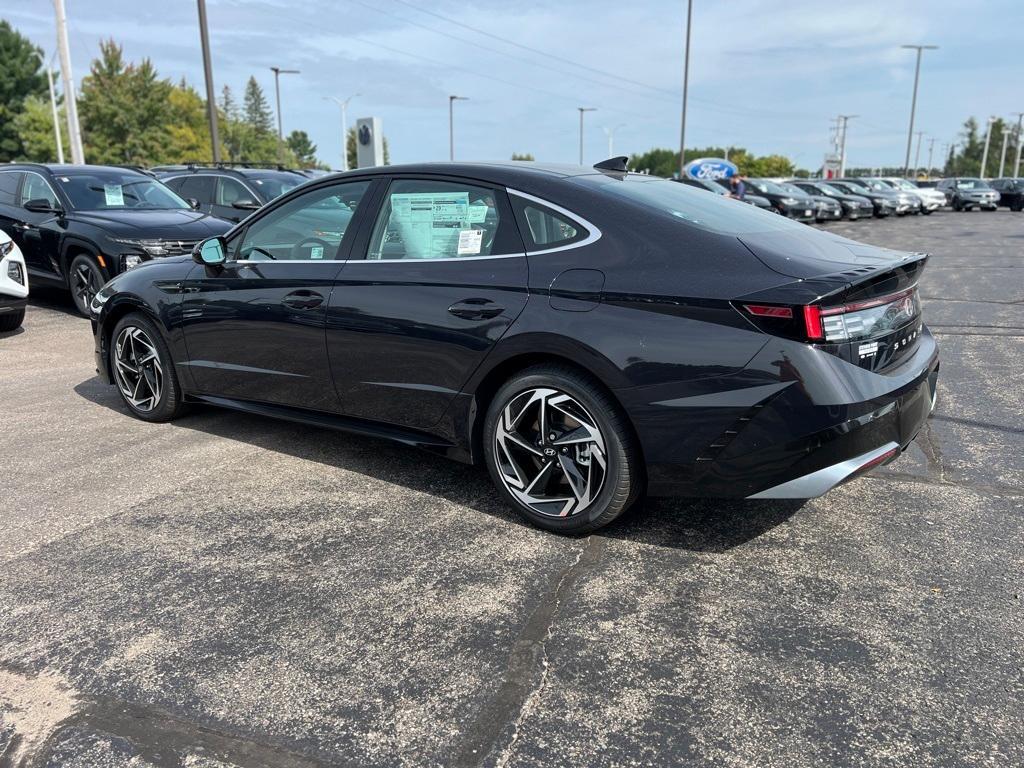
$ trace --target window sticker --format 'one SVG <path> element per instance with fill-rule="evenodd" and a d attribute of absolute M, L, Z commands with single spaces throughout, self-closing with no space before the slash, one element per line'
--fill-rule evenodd
<path fill-rule="evenodd" d="M 468 220 L 471 224 L 476 223 L 483 224 L 486 220 L 487 215 L 489 208 L 486 204 L 475 204 L 469 206 L 469 215 Z"/>
<path fill-rule="evenodd" d="M 483 231 L 476 229 L 466 229 L 460 231 L 458 240 L 457 255 L 461 256 L 466 255 L 476 255 L 480 253 L 481 249 Z"/>
<path fill-rule="evenodd" d="M 124 199 L 122 187 L 117 184 L 104 184 L 105 204 L 108 207 L 125 207 Z"/>
<path fill-rule="evenodd" d="M 395 194 L 391 196 L 392 209 L 390 223 L 398 232 L 405 249 L 408 258 L 442 258 L 451 256 L 458 251 L 462 231 L 469 225 L 469 213 L 468 192 L 447 192 L 443 193 L 415 193 Z"/>
<path fill-rule="evenodd" d="M 310 257 L 311 260 L 323 259 L 324 250 L 323 246 L 316 245 L 311 248 Z"/>

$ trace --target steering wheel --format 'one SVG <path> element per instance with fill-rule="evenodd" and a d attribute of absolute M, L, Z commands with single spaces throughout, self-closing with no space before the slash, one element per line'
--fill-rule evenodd
<path fill-rule="evenodd" d="M 276 260 L 276 258 L 273 254 L 266 250 L 257 246 L 253 246 L 248 252 L 245 257 L 246 260 L 252 260 L 251 257 L 254 254 L 258 254 L 264 256 L 269 260 Z"/>
<path fill-rule="evenodd" d="M 327 255 L 327 250 L 333 247 L 329 243 L 322 239 L 314 237 L 307 237 L 293 245 L 291 251 L 291 260 L 302 260 L 302 252 L 303 248 L 310 245 L 315 246 L 321 246 L 324 252 L 324 260 L 328 260 Z"/>

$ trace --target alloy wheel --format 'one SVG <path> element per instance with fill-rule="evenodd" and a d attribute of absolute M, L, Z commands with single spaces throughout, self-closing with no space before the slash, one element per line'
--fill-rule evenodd
<path fill-rule="evenodd" d="M 100 287 L 100 282 L 94 268 L 87 261 L 80 261 L 75 268 L 73 275 L 73 283 L 72 287 L 76 302 L 83 313 L 88 314 L 93 298 Z"/>
<path fill-rule="evenodd" d="M 164 384 L 164 374 L 156 345 L 144 330 L 136 326 L 129 325 L 123 328 L 116 339 L 114 348 L 115 378 L 122 395 L 131 406 L 141 412 L 151 412 L 160 401 Z"/>
<path fill-rule="evenodd" d="M 594 418 L 576 398 L 553 388 L 534 388 L 516 394 L 503 408 L 495 430 L 495 454 L 499 477 L 510 494 L 535 513 L 551 517 L 567 517 L 581 513 L 593 503 L 603 487 L 607 473 L 607 457 L 604 437 Z"/>

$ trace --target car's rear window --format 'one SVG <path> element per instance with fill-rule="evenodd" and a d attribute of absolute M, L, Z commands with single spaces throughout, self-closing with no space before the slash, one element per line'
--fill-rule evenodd
<path fill-rule="evenodd" d="M 577 181 L 593 186 L 609 196 L 622 198 L 643 206 L 655 212 L 674 217 L 699 228 L 722 234 L 739 235 L 757 232 L 806 230 L 805 225 L 747 204 L 718 195 L 708 195 L 701 190 L 671 181 L 637 174 L 618 178 L 601 175 L 576 177 Z"/>

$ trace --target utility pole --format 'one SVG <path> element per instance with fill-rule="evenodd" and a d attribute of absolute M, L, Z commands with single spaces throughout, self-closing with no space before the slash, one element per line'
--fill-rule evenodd
<path fill-rule="evenodd" d="M 342 158 L 342 162 L 341 171 L 349 171 L 347 148 L 347 107 L 349 102 L 354 98 L 361 96 L 361 93 L 356 93 L 342 100 L 336 97 L 322 97 L 326 100 L 331 100 L 339 105 L 341 113 Z"/>
<path fill-rule="evenodd" d="M 998 178 L 1002 178 L 1004 173 L 1007 143 L 1009 132 L 1005 121 L 1002 126 L 1003 130 L 1002 131 L 1003 139 L 1000 160 Z"/>
<path fill-rule="evenodd" d="M 454 132 L 453 105 L 456 100 L 469 100 L 469 97 L 450 95 L 449 98 L 449 133 L 450 155 L 450 161 L 454 161 Z"/>
<path fill-rule="evenodd" d="M 933 165 L 933 155 L 934 145 L 936 141 L 936 137 L 930 137 L 929 142 L 928 164 L 927 173 L 928 177 L 931 178 Z"/>
<path fill-rule="evenodd" d="M 914 130 L 914 123 L 922 52 L 924 50 L 935 50 L 939 46 L 931 45 L 902 45 L 901 48 L 916 50 L 916 60 L 914 84 L 906 153 L 904 167 L 904 178 L 909 175 L 910 154 Z"/>
<path fill-rule="evenodd" d="M 207 108 L 212 148 L 212 159 L 215 164 L 221 161 L 216 101 L 210 53 L 205 0 L 198 0 L 198 13 L 207 100 Z"/>
<path fill-rule="evenodd" d="M 610 128 L 606 126 L 603 129 L 608 138 L 608 158 L 614 157 L 614 134 L 619 128 L 624 127 L 624 124 L 619 124 Z"/>
<path fill-rule="evenodd" d="M 277 114 L 278 132 L 278 163 L 283 165 L 284 161 L 284 144 L 280 101 L 279 74 L 299 74 L 300 70 L 294 70 L 282 69 L 278 67 L 269 67 L 274 72 L 275 80 L 275 90 Z"/>
<path fill-rule="evenodd" d="M 64 0 L 54 0 L 56 18 L 57 34 L 65 99 L 66 115 L 69 133 L 70 148 L 73 164 L 84 164 L 84 153 L 78 116 L 76 98 L 67 33 L 67 22 L 64 4 Z"/>
<path fill-rule="evenodd" d="M 917 135 L 917 144 L 915 156 L 914 171 L 914 176 L 918 175 L 919 165 L 919 159 L 922 139 L 923 135 L 923 131 L 919 131 L 916 135 Z"/>
<path fill-rule="evenodd" d="M 1015 163 L 1013 169 L 1012 176 L 1016 178 L 1020 176 L 1021 153 L 1022 145 L 1024 142 L 1024 132 L 1022 132 L 1024 117 L 1024 112 L 1012 113 L 1018 117 L 1018 121 L 1016 133 L 1016 138 L 1017 146 Z"/>
<path fill-rule="evenodd" d="M 584 146 L 584 135 L 583 131 L 584 117 L 584 112 L 596 111 L 596 108 L 581 107 L 577 107 L 579 114 L 579 165 L 583 166 Z"/>
<path fill-rule="evenodd" d="M 840 178 L 845 177 L 846 165 L 846 149 L 847 127 L 848 120 L 854 118 L 859 117 L 859 115 L 839 115 L 837 119 L 837 127 L 839 143 L 839 149 L 840 163 L 839 174 Z"/>
<path fill-rule="evenodd" d="M 680 140 L 680 152 L 679 179 L 683 178 L 685 165 L 685 144 L 688 86 L 688 77 L 690 53 L 690 46 L 692 19 L 692 10 L 693 0 L 688 0 L 687 11 L 686 36 L 684 54 L 684 72 Z"/>
<path fill-rule="evenodd" d="M 982 160 L 979 177 L 983 179 L 985 178 L 992 126 L 996 119 L 994 116 L 990 116 L 988 120 Z"/>
<path fill-rule="evenodd" d="M 36 53 L 41 62 L 46 70 L 54 129 L 57 160 L 58 164 L 64 164 L 64 158 L 62 138 L 60 132 L 59 120 L 53 78 L 52 67 L 52 55 L 49 63 L 37 49 Z"/>

